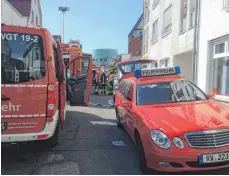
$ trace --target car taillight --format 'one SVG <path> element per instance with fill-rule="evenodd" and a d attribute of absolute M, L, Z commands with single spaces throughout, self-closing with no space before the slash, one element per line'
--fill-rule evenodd
<path fill-rule="evenodd" d="M 51 117 L 55 114 L 56 108 L 56 101 L 55 92 L 55 88 L 53 84 L 49 84 L 51 85 L 48 85 L 48 90 L 47 105 L 47 117 Z"/>

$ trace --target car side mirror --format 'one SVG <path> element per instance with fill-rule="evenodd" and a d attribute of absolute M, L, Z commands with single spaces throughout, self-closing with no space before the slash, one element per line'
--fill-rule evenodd
<path fill-rule="evenodd" d="M 209 100 L 210 99 L 214 98 L 215 94 L 213 93 L 209 93 L 208 96 Z"/>

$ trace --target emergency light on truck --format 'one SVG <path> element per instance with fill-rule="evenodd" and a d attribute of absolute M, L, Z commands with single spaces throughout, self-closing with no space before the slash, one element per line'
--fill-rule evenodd
<path fill-rule="evenodd" d="M 134 75 L 136 78 L 149 76 L 153 76 L 168 75 L 180 74 L 181 72 L 181 70 L 179 66 L 174 66 L 176 67 L 160 68 L 148 69 L 136 70 L 134 73 Z"/>

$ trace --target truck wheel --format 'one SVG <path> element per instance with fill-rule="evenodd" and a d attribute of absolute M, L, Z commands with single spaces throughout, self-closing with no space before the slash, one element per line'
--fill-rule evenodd
<path fill-rule="evenodd" d="M 54 147 L 58 144 L 59 138 L 59 130 L 60 124 L 59 126 L 59 122 L 58 120 L 57 125 L 55 131 L 52 137 L 46 140 L 45 141 L 46 146 L 49 147 L 53 148 Z"/>

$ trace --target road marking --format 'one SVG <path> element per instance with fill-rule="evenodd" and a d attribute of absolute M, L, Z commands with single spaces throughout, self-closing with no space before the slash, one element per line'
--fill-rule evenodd
<path fill-rule="evenodd" d="M 113 106 L 114 104 L 113 100 L 108 100 L 108 103 Z"/>
<path fill-rule="evenodd" d="M 90 105 L 98 106 L 99 104 L 98 102 L 97 104 L 89 102 Z"/>

